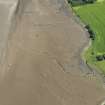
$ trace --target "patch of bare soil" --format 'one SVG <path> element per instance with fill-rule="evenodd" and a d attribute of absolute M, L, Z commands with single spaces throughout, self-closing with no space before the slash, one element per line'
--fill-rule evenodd
<path fill-rule="evenodd" d="M 87 43 L 87 38 L 83 30 L 73 19 L 71 11 L 70 15 L 66 15 L 68 12 L 66 5 L 64 0 L 30 0 L 26 6 L 17 24 L 16 28 L 9 39 L 9 43 L 8 66 L 8 70 L 5 71 L 1 85 L 0 90 L 0 105 L 96 105 L 105 98 L 105 91 L 96 80 L 94 77 L 91 77 L 90 80 L 82 77 L 80 73 L 81 69 L 80 64 L 80 50 L 83 45 Z M 65 13 L 66 10 L 66 14 Z"/>

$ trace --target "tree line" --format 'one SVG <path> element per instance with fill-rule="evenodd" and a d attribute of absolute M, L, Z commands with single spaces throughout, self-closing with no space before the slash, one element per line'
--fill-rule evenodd
<path fill-rule="evenodd" d="M 84 4 L 93 3 L 97 0 L 67 0 L 68 2 L 69 3 L 73 5 L 74 6 Z"/>

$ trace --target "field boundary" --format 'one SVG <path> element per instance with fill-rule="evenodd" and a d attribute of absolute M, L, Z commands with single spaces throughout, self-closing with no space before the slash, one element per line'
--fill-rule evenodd
<path fill-rule="evenodd" d="M 80 17 L 78 17 L 73 9 L 72 5 L 70 3 L 70 5 L 72 12 L 73 16 L 73 20 L 76 21 L 77 25 L 78 23 L 84 31 L 86 35 L 87 39 L 87 43 L 86 43 L 81 47 L 80 52 L 80 60 L 81 70 L 82 68 L 81 72 L 87 76 L 90 75 L 90 76 L 94 76 L 99 79 L 102 83 L 104 88 L 105 88 L 105 75 L 97 68 L 93 65 L 93 66 L 89 64 L 88 65 L 84 57 L 85 56 L 83 56 L 86 51 L 91 45 L 91 39 L 89 39 L 89 34 L 84 27 L 86 24 L 82 21 L 81 21 Z"/>

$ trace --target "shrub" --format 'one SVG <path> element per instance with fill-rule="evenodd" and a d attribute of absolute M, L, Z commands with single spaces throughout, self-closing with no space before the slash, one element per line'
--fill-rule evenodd
<path fill-rule="evenodd" d="M 91 28 L 89 24 L 88 24 L 84 27 L 87 29 L 90 36 L 89 36 L 93 41 L 95 38 L 95 34 L 93 30 Z"/>
<path fill-rule="evenodd" d="M 67 3 L 71 3 L 73 6 L 81 5 L 82 4 L 93 3 L 97 0 L 66 0 L 69 2 Z"/>
<path fill-rule="evenodd" d="M 68 0 L 68 3 L 71 3 L 71 0 Z"/>
<path fill-rule="evenodd" d="M 96 55 L 96 60 L 99 61 L 103 61 L 104 59 L 102 55 L 98 55 L 97 57 Z"/>
<path fill-rule="evenodd" d="M 81 0 L 85 3 L 93 3 L 97 0 Z"/>
<path fill-rule="evenodd" d="M 90 28 L 88 31 L 90 35 L 90 37 L 93 41 L 95 38 L 95 34 Z"/>
<path fill-rule="evenodd" d="M 88 30 L 90 30 L 91 29 L 89 24 L 84 27 Z"/>
<path fill-rule="evenodd" d="M 103 56 L 103 57 L 105 61 L 105 53 Z"/>
<path fill-rule="evenodd" d="M 67 0 L 69 4 L 71 4 L 73 6 L 77 6 L 83 4 L 83 1 L 81 0 Z"/>

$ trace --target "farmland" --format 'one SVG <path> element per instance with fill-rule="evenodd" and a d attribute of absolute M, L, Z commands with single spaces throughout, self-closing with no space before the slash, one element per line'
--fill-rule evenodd
<path fill-rule="evenodd" d="M 99 62 L 96 58 L 96 56 L 104 55 L 105 53 L 105 1 L 103 0 L 99 1 L 95 2 L 97 3 L 84 5 L 73 7 L 77 15 L 80 17 L 81 21 L 85 23 L 85 24 L 89 24 L 89 25 L 94 32 L 95 34 L 95 40 L 90 41 L 92 42 L 90 49 L 89 47 L 88 49 L 85 53 L 84 56 L 88 64 L 94 66 L 92 67 L 96 67 L 101 70 L 101 72 L 105 73 L 105 59 L 104 59 L 100 61 Z"/>

